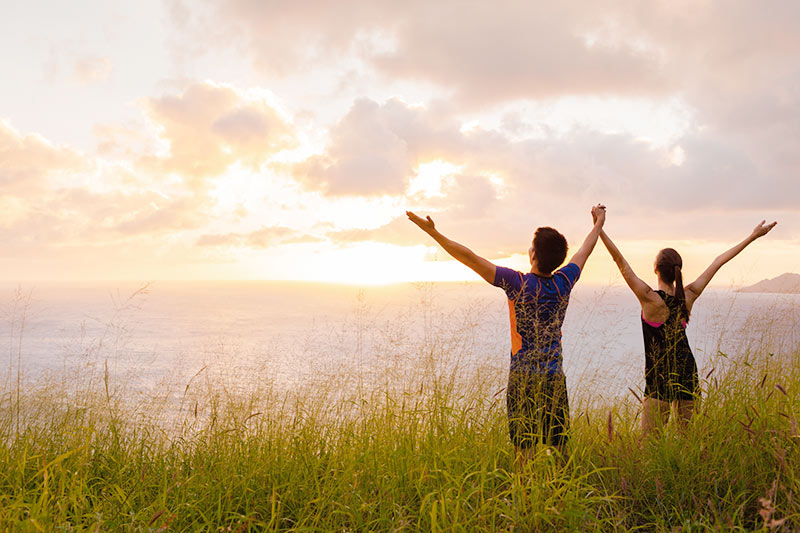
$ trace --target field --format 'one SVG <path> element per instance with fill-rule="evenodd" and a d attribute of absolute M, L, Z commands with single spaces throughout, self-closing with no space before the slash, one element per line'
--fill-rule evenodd
<path fill-rule="evenodd" d="M 670 424 L 659 434 L 643 440 L 638 429 L 639 405 L 634 394 L 615 404 L 572 402 L 572 435 L 564 462 L 542 447 L 522 471 L 517 471 L 507 433 L 503 376 L 492 370 L 462 365 L 458 340 L 429 336 L 409 346 L 409 365 L 390 365 L 371 375 L 328 375 L 290 390 L 279 387 L 269 375 L 251 376 L 245 388 L 237 378 L 202 370 L 186 383 L 163 383 L 145 391 L 132 389 L 110 369 L 107 354 L 97 353 L 98 366 L 30 380 L 15 380 L 16 352 L 9 355 L 9 376 L 0 395 L 0 529 L 14 531 L 367 531 L 610 531 L 799 530 L 800 522 L 800 350 L 782 358 L 759 352 L 716 355 L 721 366 L 703 378 L 703 402 L 685 431 Z"/>

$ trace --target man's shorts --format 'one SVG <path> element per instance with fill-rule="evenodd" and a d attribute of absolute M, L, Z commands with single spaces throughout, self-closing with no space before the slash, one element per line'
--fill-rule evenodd
<path fill-rule="evenodd" d="M 515 371 L 510 371 L 507 391 L 507 405 L 510 437 L 513 444 L 520 448 L 529 448 L 537 443 L 560 446 L 566 443 L 569 426 L 569 409 L 565 375 L 561 372 L 554 374 L 540 374 Z"/>

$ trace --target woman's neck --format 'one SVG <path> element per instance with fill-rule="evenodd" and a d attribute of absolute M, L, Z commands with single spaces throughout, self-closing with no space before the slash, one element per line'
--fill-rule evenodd
<path fill-rule="evenodd" d="M 674 284 L 669 284 L 665 282 L 660 279 L 658 279 L 658 288 L 668 294 L 674 296 L 675 289 L 674 288 Z"/>

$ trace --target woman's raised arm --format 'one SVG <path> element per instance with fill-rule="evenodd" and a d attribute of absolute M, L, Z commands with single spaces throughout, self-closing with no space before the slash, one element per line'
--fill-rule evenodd
<path fill-rule="evenodd" d="M 687 306 L 691 306 L 691 304 L 703 291 L 713 277 L 723 265 L 740 253 L 744 248 L 757 239 L 767 234 L 777 223 L 776 221 L 768 225 L 764 219 L 753 229 L 750 235 L 738 244 L 718 256 L 704 272 L 693 282 L 685 287 Z"/>
<path fill-rule="evenodd" d="M 627 261 L 604 230 L 600 232 L 600 237 L 620 271 L 626 283 L 642 304 L 650 303 L 656 299 L 661 300 L 655 293 L 649 285 L 637 276 Z"/>

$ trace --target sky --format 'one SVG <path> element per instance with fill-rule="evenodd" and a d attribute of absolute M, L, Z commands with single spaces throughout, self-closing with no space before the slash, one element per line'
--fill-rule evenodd
<path fill-rule="evenodd" d="M 739 286 L 800 268 L 800 3 L 790 0 L 761 3 L 744 1 L 560 2 L 443 0 L 439 1 L 350 0 L 346 2 L 243 0 L 141 0 L 135 4 L 99 1 L 56 2 L 0 0 L 0 77 L 0 278 L 9 281 L 62 280 L 310 280 L 364 284 L 406 281 L 479 279 L 405 219 L 405 210 L 432 216 L 441 232 L 496 263 L 527 271 L 527 249 L 536 226 L 552 226 L 563 232 L 575 252 L 591 227 L 590 207 L 599 202 L 608 206 L 607 231 L 642 278 L 650 279 L 657 250 L 674 246 L 683 256 L 686 279 L 698 274 L 720 253 L 745 238 L 762 218 L 779 225 L 731 262 L 714 279 L 718 285 Z M 600 243 L 582 275 L 589 283 L 619 284 L 617 269 Z"/>

